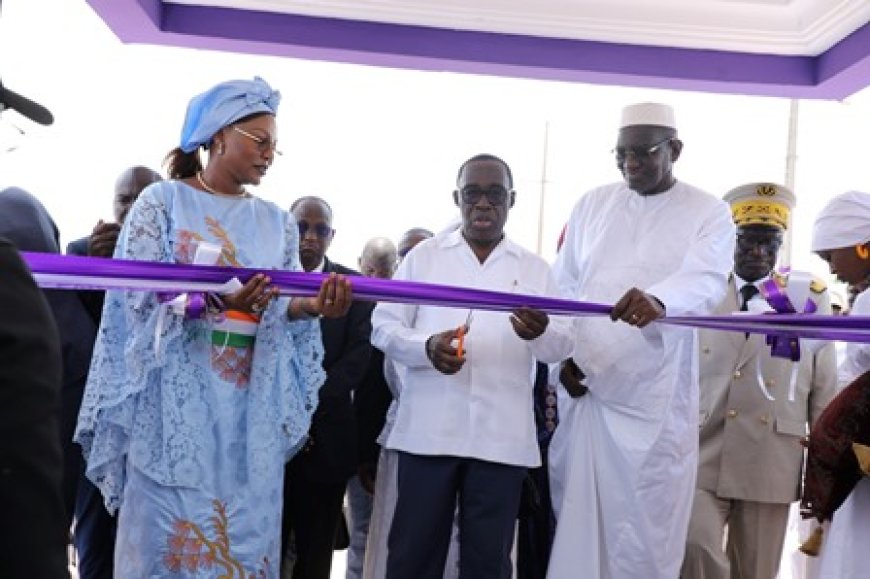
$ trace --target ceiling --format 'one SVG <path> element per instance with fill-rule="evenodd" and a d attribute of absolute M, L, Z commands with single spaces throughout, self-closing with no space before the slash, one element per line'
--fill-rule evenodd
<path fill-rule="evenodd" d="M 803 98 L 842 99 L 870 85 L 870 0 L 174 0 L 86 0 L 123 42 L 188 47 L 425 70 L 439 70 L 579 82 Z"/>

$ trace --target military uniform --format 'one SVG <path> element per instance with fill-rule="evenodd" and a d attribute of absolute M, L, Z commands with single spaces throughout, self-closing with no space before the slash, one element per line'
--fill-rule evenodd
<path fill-rule="evenodd" d="M 790 359 L 773 357 L 764 335 L 702 330 L 699 334 L 700 407 L 700 445 L 698 477 L 681 579 L 774 579 L 777 573 L 785 536 L 790 503 L 799 499 L 804 453 L 799 440 L 808 433 L 808 427 L 834 395 L 836 387 L 836 362 L 834 344 L 828 343 L 813 353 L 804 345 L 795 380 L 794 401 L 789 400 L 794 364 Z M 732 276 L 727 295 L 717 308 L 715 315 L 727 315 L 740 309 L 739 278 Z M 816 281 L 810 285 L 810 295 L 821 314 L 831 314 L 830 299 L 823 284 Z"/>

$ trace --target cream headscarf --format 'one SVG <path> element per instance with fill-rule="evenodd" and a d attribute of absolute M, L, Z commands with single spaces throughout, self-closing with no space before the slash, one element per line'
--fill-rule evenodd
<path fill-rule="evenodd" d="M 856 191 L 851 191 L 834 197 L 821 211 L 815 219 L 811 249 L 814 252 L 837 249 L 867 243 L 870 239 L 870 194 Z"/>

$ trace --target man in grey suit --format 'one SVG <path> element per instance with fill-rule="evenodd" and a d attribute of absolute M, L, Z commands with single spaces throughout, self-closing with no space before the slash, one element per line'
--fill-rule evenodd
<path fill-rule="evenodd" d="M 836 363 L 833 343 L 826 344 L 814 351 L 802 343 L 802 355 L 794 373 L 795 364 L 788 358 L 773 357 L 763 335 L 703 330 L 699 332 L 700 360 L 700 443 L 699 470 L 681 579 L 773 579 L 777 574 L 785 536 L 790 503 L 798 499 L 803 467 L 803 449 L 799 441 L 836 392 Z M 718 316 L 749 309 L 749 301 L 765 299 L 759 293 L 760 285 L 770 279 L 794 202 L 794 194 L 783 186 L 753 182 L 730 191 L 724 198 L 730 203 L 737 230 L 735 265 L 727 295 L 714 313 Z M 790 276 L 794 288 L 802 276 L 808 294 L 821 314 L 831 314 L 830 299 L 823 282 L 793 272 Z"/>

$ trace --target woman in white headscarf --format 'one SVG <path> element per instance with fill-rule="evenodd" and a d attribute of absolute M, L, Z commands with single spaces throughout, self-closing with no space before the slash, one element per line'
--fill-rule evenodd
<path fill-rule="evenodd" d="M 870 194 L 853 191 L 838 195 L 828 203 L 816 218 L 813 231 L 812 250 L 828 263 L 832 273 L 851 286 L 865 283 L 870 277 Z M 870 576 L 866 554 L 867 547 L 870 543 L 870 478 L 864 477 L 833 516 L 820 556 L 818 579 L 856 579 Z M 840 388 L 870 370 L 870 344 L 848 343 L 845 358 L 839 368 Z M 865 290 L 856 297 L 851 313 L 855 315 L 870 315 L 870 291 Z"/>

